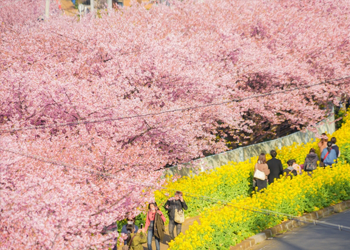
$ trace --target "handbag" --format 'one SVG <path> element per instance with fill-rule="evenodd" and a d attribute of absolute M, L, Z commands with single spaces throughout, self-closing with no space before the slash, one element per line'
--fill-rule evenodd
<path fill-rule="evenodd" d="M 182 210 L 175 209 L 175 216 L 174 221 L 177 223 L 181 224 L 183 223 L 185 219 L 184 215 L 184 211 L 181 209 Z"/>
<path fill-rule="evenodd" d="M 254 174 L 254 178 L 261 180 L 265 180 L 266 178 L 266 177 L 265 173 L 261 171 L 256 168 L 256 170 Z"/>
<path fill-rule="evenodd" d="M 137 234 L 135 234 L 127 245 L 124 245 L 122 248 L 122 250 L 129 250 L 130 247 L 133 240 L 136 235 Z"/>

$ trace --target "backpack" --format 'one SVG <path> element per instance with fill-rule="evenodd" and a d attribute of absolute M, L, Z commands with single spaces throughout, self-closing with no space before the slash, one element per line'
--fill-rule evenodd
<path fill-rule="evenodd" d="M 316 169 L 317 167 L 317 162 L 315 165 L 315 162 L 309 161 L 311 160 L 307 157 L 305 161 L 304 167 L 304 171 L 312 171 Z"/>

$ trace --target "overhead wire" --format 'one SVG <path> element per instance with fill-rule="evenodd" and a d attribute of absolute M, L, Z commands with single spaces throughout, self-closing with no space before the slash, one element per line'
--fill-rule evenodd
<path fill-rule="evenodd" d="M 4 5 L 0 5 L 0 9 L 14 4 L 14 2 L 22 1 L 20 0 L 13 0 L 13 1 L 9 3 Z"/>
<path fill-rule="evenodd" d="M 343 80 L 350 79 L 350 76 L 345 76 L 345 77 L 323 81 L 318 83 L 306 85 L 289 89 L 272 92 L 265 93 L 257 95 L 248 96 L 246 97 L 233 99 L 221 102 L 215 103 L 211 103 L 189 107 L 173 109 L 156 112 L 152 113 L 140 114 L 129 116 L 125 116 L 112 118 L 108 118 L 99 120 L 83 120 L 74 122 L 62 123 L 58 123 L 46 125 L 31 126 L 15 128 L 7 130 L 1 130 L 0 133 L 10 133 L 18 131 L 27 130 L 63 127 L 68 126 L 89 124 L 100 123 L 112 121 L 116 121 L 128 119 L 138 118 L 152 116 L 156 116 L 168 113 L 178 112 L 210 107 L 223 105 L 235 102 L 239 102 L 251 99 L 259 98 L 279 94 L 281 94 L 294 91 L 313 87 L 329 83 Z"/>
<path fill-rule="evenodd" d="M 186 111 L 188 110 L 228 104 L 229 103 L 242 101 L 254 98 L 265 97 L 265 96 L 279 94 L 316 86 L 336 81 L 345 80 L 350 78 L 350 76 L 326 81 L 315 84 L 307 85 L 286 90 L 279 91 L 252 96 L 216 103 L 212 103 L 190 107 L 168 110 L 155 113 L 143 114 L 139 115 L 105 119 L 101 120 L 84 121 L 47 125 L 35 126 L 11 129 L 12 130 L 4 130 L 1 132 L 13 132 L 22 130 L 41 129 L 51 127 L 55 127 L 68 126 L 92 123 L 98 123 L 102 122 L 136 118 L 139 117 L 143 117 L 159 115 L 172 112 Z M 70 168 L 76 171 L 82 171 L 91 174 L 102 176 L 115 178 L 120 181 L 141 186 L 145 186 L 155 188 L 156 186 L 148 184 L 130 181 L 124 179 L 120 179 L 114 175 L 99 171 L 88 169 L 84 169 L 62 162 L 44 158 L 37 156 L 14 151 L 8 149 L 0 148 L 1 151 L 3 151 L 19 155 L 36 160 L 51 164 Z M 268 215 L 273 214 L 298 220 L 296 216 L 265 209 L 259 209 L 243 206 L 245 207 L 238 207 L 233 205 L 226 201 L 214 199 L 211 197 L 197 195 L 184 192 L 188 196 L 194 198 L 208 199 L 214 203 L 220 202 L 225 205 L 233 207 L 237 209 L 243 209 Z M 350 230 L 350 227 L 340 225 L 317 220 L 309 220 L 309 223 L 320 224 L 332 226 L 342 229 Z M 52 32 L 54 34 L 62 36 L 63 35 Z M 0 6 L 0 8 L 6 7 L 7 5 L 3 6 Z M 308 222 L 303 220 L 299 222 Z"/>
<path fill-rule="evenodd" d="M 220 199 L 216 199 L 212 197 L 201 195 L 186 192 L 182 192 L 188 197 L 205 200 L 211 201 L 210 202 L 232 207 L 236 209 L 245 210 L 258 213 L 264 214 L 270 216 L 278 216 L 285 217 L 289 219 L 295 220 L 301 223 L 308 223 L 316 225 L 326 226 L 330 226 L 334 227 L 339 230 L 348 231 L 350 232 L 350 227 L 318 220 L 310 219 L 301 219 L 297 216 L 276 211 L 248 206 L 237 206 L 225 200 Z M 110 177 L 122 182 L 128 183 L 139 186 L 144 186 L 149 188 L 153 188 L 161 192 L 164 196 L 169 197 L 160 190 L 170 190 L 177 191 L 177 189 L 161 188 L 153 184 L 149 184 L 122 179 L 114 175 L 99 171 L 88 169 L 83 169 L 79 167 L 59 161 L 44 158 L 37 156 L 2 148 L 0 148 L 0 151 L 8 152 L 29 158 L 49 164 L 61 166 L 72 169 L 76 171 L 82 171 L 87 173 L 96 175 L 101 176 Z"/>

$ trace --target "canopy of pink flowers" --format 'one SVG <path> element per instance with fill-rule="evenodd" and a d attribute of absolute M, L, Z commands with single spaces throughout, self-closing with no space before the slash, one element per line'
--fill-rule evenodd
<path fill-rule="evenodd" d="M 203 156 L 203 152 L 219 153 L 228 149 L 224 141 L 217 136 L 218 127 L 231 130 L 233 139 L 240 133 L 250 133 L 258 130 L 256 137 L 267 132 L 259 129 L 262 123 L 277 124 L 285 122 L 297 128 L 311 126 L 322 119 L 326 112 L 321 106 L 350 91 L 349 79 L 333 80 L 350 76 L 349 51 L 350 2 L 346 0 L 300 1 L 279 0 L 257 1 L 229 0 L 172 2 L 170 7 L 159 5 L 147 10 L 135 3 L 131 8 L 100 14 L 98 18 L 87 16 L 80 19 L 65 16 L 52 9 L 50 18 L 44 22 L 36 20 L 44 11 L 44 1 L 20 1 L 25 8 L 18 10 L 16 1 L 5 0 L 1 3 L 4 7 L 0 8 L 0 132 L 0 148 L 10 151 L 1 151 L 0 164 L 1 181 L 0 248 L 37 249 L 72 249 L 107 248 L 116 235 L 110 234 L 103 236 L 99 233 L 103 227 L 124 217 L 127 210 L 137 214 L 145 203 L 153 200 L 152 191 L 161 187 L 160 170 L 166 165 L 182 163 Z M 224 102 L 276 91 L 281 93 L 216 105 L 146 116 L 139 115 Z M 244 118 L 248 112 L 261 116 L 259 123 Z M 43 125 L 48 127 L 40 129 L 11 130 Z M 306 88 L 301 87 L 324 81 L 328 83 Z M 72 123 L 66 126 L 53 126 L 62 123 Z M 81 121 L 96 121 L 77 125 Z M 49 159 L 57 164 L 48 163 L 44 160 Z M 298 86 L 299 90 L 287 91 Z"/>

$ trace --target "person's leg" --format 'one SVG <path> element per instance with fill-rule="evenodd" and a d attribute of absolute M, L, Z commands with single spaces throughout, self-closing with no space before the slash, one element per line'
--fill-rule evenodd
<path fill-rule="evenodd" d="M 152 244 L 153 232 L 152 230 L 148 230 L 147 239 L 147 246 L 148 250 L 152 250 Z"/>
<path fill-rule="evenodd" d="M 179 236 L 180 232 L 181 234 L 182 224 L 178 223 L 177 223 L 176 226 L 176 236 Z"/>
<path fill-rule="evenodd" d="M 263 187 L 262 186 L 262 180 L 257 179 L 257 181 L 256 179 L 258 190 L 257 188 L 258 193 Z"/>
<path fill-rule="evenodd" d="M 172 220 L 170 220 L 169 223 L 169 232 L 171 240 L 173 240 L 175 238 L 174 233 L 175 222 Z"/>
<path fill-rule="evenodd" d="M 265 188 L 267 187 L 267 180 L 260 180 L 258 179 L 257 181 L 258 191 L 260 191 Z"/>
<path fill-rule="evenodd" d="M 154 237 L 155 239 L 156 250 L 160 250 L 160 239 L 156 237 Z"/>

